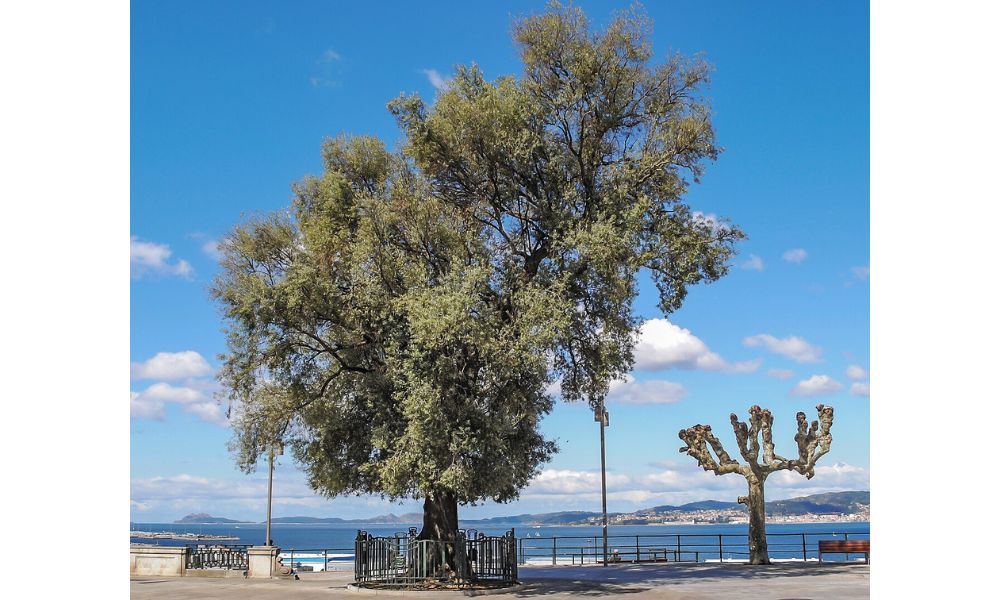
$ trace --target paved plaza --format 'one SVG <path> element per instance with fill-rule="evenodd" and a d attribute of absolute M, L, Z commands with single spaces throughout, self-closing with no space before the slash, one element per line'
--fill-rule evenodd
<path fill-rule="evenodd" d="M 592 598 L 626 594 L 633 598 L 657 598 L 683 600 L 702 600 L 736 598 L 742 600 L 849 600 L 869 598 L 869 566 L 861 564 L 782 563 L 764 567 L 739 564 L 612 565 L 606 568 L 598 566 L 574 567 L 525 567 L 518 571 L 524 585 L 518 590 L 492 595 L 497 598 Z M 350 572 L 302 573 L 299 580 L 245 580 L 240 578 L 220 579 L 193 577 L 146 577 L 131 579 L 131 598 L 135 600 L 227 600 L 352 598 L 356 600 L 373 596 L 347 590 L 346 586 L 353 581 Z M 410 597 L 431 598 L 456 598 L 465 596 L 455 592 L 433 593 L 423 592 Z"/>

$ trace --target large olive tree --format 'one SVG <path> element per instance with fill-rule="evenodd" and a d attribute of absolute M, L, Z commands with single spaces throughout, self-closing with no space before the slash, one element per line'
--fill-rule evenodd
<path fill-rule="evenodd" d="M 337 138 L 324 144 L 325 172 L 297 183 L 291 210 L 242 223 L 221 246 L 225 256 L 214 290 L 228 325 L 228 346 L 220 377 L 231 398 L 238 464 L 249 470 L 275 439 L 289 444 L 315 490 L 330 496 L 352 493 L 424 499 L 423 538 L 455 539 L 458 504 L 513 500 L 557 448 L 540 433 L 539 422 L 553 405 L 546 388 L 558 380 L 563 399 L 601 402 L 612 382 L 630 370 L 638 322 L 632 307 L 642 269 L 655 279 L 663 314 L 680 307 L 689 285 L 722 277 L 742 232 L 718 220 L 701 218 L 682 201 L 687 187 L 718 152 L 703 92 L 709 66 L 676 56 L 654 65 L 644 16 L 632 13 L 616 17 L 604 32 L 591 32 L 581 10 L 554 6 L 546 13 L 517 21 L 513 32 L 524 63 L 524 74 L 488 80 L 476 66 L 461 67 L 431 105 L 412 95 L 389 103 L 406 137 L 399 154 L 372 138 Z"/>

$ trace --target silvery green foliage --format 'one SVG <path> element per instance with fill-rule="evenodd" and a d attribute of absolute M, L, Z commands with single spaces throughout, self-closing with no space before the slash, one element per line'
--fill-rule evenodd
<path fill-rule="evenodd" d="M 323 144 L 324 172 L 296 183 L 291 210 L 250 220 L 234 229 L 223 244 L 223 271 L 212 288 L 228 324 L 228 348 L 220 378 L 233 404 L 234 451 L 241 467 L 250 470 L 273 439 L 286 440 L 313 487 L 324 494 L 371 493 L 392 497 L 454 497 L 460 503 L 512 500 L 557 449 L 538 429 L 554 400 L 545 391 L 558 380 L 564 400 L 601 401 L 612 381 L 630 370 L 638 321 L 632 310 L 640 270 L 653 274 L 664 314 L 679 307 L 690 285 L 722 277 L 742 232 L 720 220 L 699 218 L 682 200 L 688 185 L 718 153 L 703 93 L 709 66 L 677 57 L 653 65 L 646 20 L 638 14 L 622 14 L 602 33 L 591 33 L 581 11 L 554 5 L 547 13 L 518 21 L 513 32 L 525 66 L 522 76 L 488 80 L 476 66 L 459 67 L 450 84 L 429 106 L 415 95 L 389 103 L 407 138 L 401 153 L 393 155 L 376 138 L 340 136 Z"/>

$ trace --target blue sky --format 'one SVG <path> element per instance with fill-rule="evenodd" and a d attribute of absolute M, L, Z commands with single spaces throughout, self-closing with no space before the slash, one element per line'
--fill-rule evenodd
<path fill-rule="evenodd" d="M 735 450 L 727 416 L 757 403 L 774 411 L 778 452 L 793 453 L 794 414 L 822 402 L 836 406 L 833 447 L 813 481 L 783 473 L 768 480 L 770 498 L 837 489 L 867 489 L 869 460 L 869 287 L 868 4 L 662 2 L 649 5 L 655 54 L 702 52 L 716 67 L 710 92 L 718 138 L 726 150 L 689 194 L 690 203 L 705 214 L 729 218 L 749 233 L 729 277 L 692 290 L 682 310 L 646 327 L 633 382 L 620 386 L 609 401 L 608 457 L 611 511 L 708 498 L 731 499 L 744 491 L 741 478 L 705 475 L 679 449 L 678 429 L 709 422 L 731 450 Z M 291 182 L 321 169 L 320 141 L 341 132 L 375 134 L 392 144 L 401 137 L 384 104 L 402 92 L 417 92 L 429 100 L 456 65 L 476 61 L 490 78 L 521 71 L 509 33 L 511 16 L 543 10 L 543 2 L 511 2 L 501 7 L 467 3 L 230 3 L 142 2 L 132 9 L 131 214 L 132 520 L 171 520 L 193 511 L 262 520 L 266 485 L 261 473 L 245 477 L 235 469 L 225 446 L 230 435 L 211 396 L 217 354 L 225 349 L 221 321 L 206 292 L 215 268 L 211 244 L 245 215 L 287 207 Z M 469 517 L 577 508 L 599 510 L 599 460 L 596 424 L 584 406 L 560 404 L 542 425 L 562 449 L 515 506 L 485 505 L 462 510 Z M 294 466 L 285 460 L 277 472 L 275 514 L 353 517 L 415 509 L 368 498 L 321 499 L 308 491 Z M 625 3 L 579 2 L 596 25 Z M 636 305 L 643 318 L 658 319 L 652 287 L 646 281 Z"/>

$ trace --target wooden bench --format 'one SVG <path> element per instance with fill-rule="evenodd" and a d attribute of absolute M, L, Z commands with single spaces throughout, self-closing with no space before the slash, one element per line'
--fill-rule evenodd
<path fill-rule="evenodd" d="M 863 554 L 865 557 L 865 563 L 869 565 L 870 545 L 870 540 L 826 540 L 818 542 L 819 550 L 819 561 L 822 562 L 822 557 L 824 553 Z"/>

